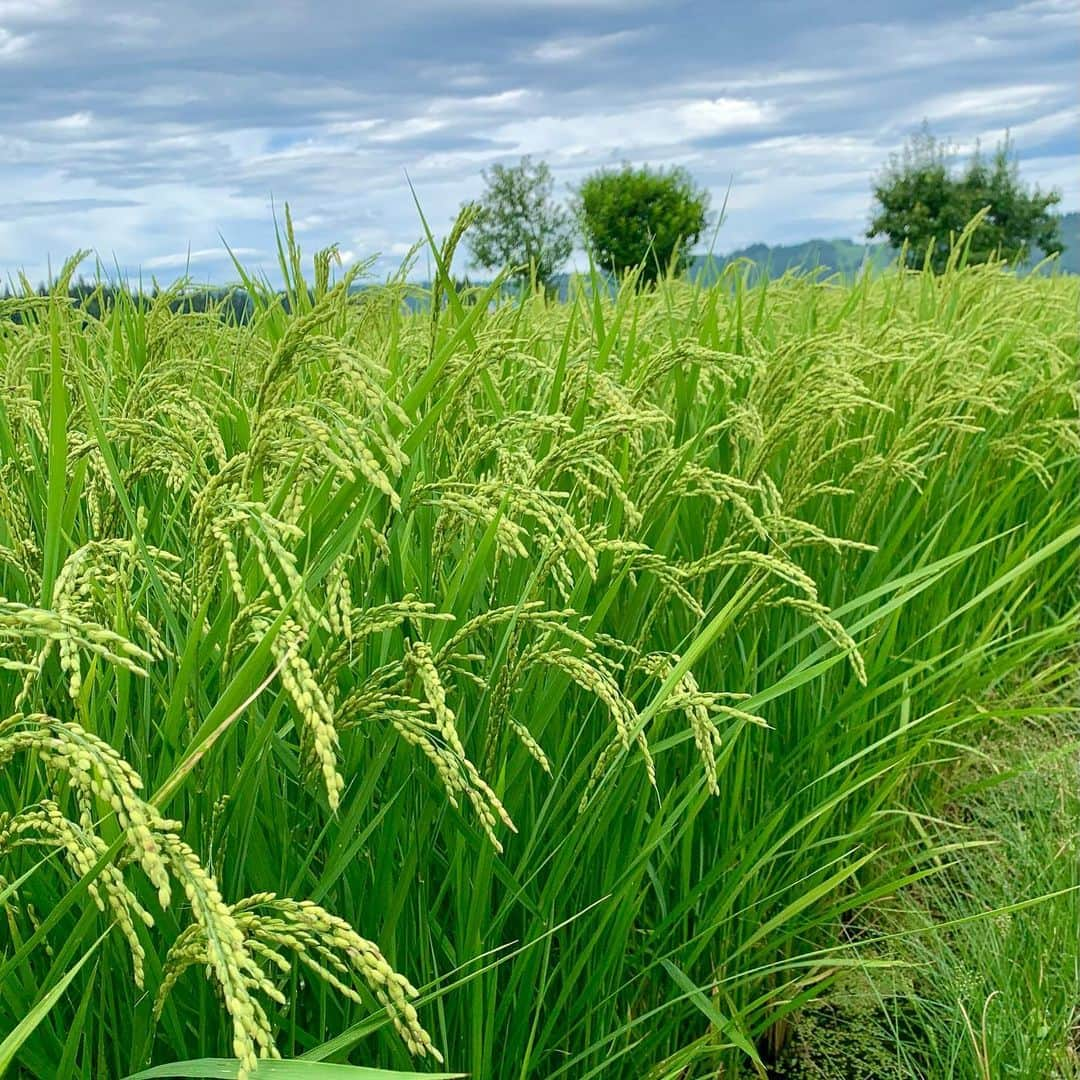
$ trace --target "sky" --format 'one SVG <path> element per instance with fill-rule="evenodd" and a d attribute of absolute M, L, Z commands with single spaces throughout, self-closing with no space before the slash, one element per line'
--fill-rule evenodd
<path fill-rule="evenodd" d="M 199 282 L 234 279 L 226 243 L 246 266 L 272 274 L 275 213 L 288 201 L 306 254 L 335 241 L 347 261 L 377 256 L 375 276 L 392 273 L 422 231 L 406 175 L 436 233 L 445 231 L 462 202 L 482 194 L 484 168 L 532 154 L 550 162 L 560 197 L 590 172 L 623 163 L 685 166 L 728 212 L 714 243 L 720 253 L 754 242 L 789 243 L 816 237 L 861 238 L 870 217 L 872 177 L 923 121 L 966 156 L 978 140 L 990 150 L 1009 128 L 1025 180 L 1062 191 L 1062 210 L 1080 209 L 1080 0 L 974 3 L 967 0 L 865 0 L 858 4 L 803 0 L 481 0 L 350 3 L 283 0 L 160 3 L 153 0 L 0 0 L 0 282 L 22 270 L 37 283 L 76 249 L 89 248 L 108 269 L 171 281 L 187 268 Z"/>

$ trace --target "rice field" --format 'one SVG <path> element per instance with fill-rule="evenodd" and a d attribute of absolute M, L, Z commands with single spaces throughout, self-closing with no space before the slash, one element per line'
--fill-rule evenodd
<path fill-rule="evenodd" d="M 988 731 L 1060 711 L 1058 689 L 1075 678 L 1080 564 L 1079 280 L 954 265 L 943 276 L 896 271 L 849 285 L 794 277 L 748 286 L 735 266 L 708 288 L 670 279 L 647 291 L 582 279 L 567 303 L 489 288 L 458 295 L 447 273 L 457 233 L 433 253 L 440 276 L 420 311 L 403 279 L 357 292 L 324 251 L 307 273 L 290 235 L 282 240 L 286 296 L 245 275 L 253 319 L 175 309 L 176 289 L 150 300 L 119 294 L 95 317 L 67 301 L 70 263 L 50 296 L 3 301 L 0 333 L 0 1070 L 19 1077 L 235 1076 L 320 1077 L 319 1062 L 494 1080 L 767 1076 L 799 1011 L 852 969 L 877 963 L 862 914 L 943 867 L 949 858 L 912 808 L 944 762 Z"/>

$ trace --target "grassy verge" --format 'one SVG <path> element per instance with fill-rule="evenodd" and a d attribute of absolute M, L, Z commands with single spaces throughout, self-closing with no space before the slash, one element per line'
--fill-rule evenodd
<path fill-rule="evenodd" d="M 839 982 L 797 1018 L 778 1076 L 822 1080 L 920 1077 L 929 1080 L 984 1080 L 1009 1076 L 1071 1080 L 1080 1073 L 1080 730 L 1076 715 L 1042 716 L 989 734 L 951 767 L 933 801 L 919 806 L 922 826 L 943 852 L 942 872 L 903 893 L 897 901 L 877 909 L 863 929 L 886 940 L 872 954 L 897 963 L 896 968 L 858 972 Z"/>

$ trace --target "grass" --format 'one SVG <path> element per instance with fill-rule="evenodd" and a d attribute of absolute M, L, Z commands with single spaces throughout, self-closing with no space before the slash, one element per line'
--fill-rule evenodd
<path fill-rule="evenodd" d="M 273 1075 L 313 1076 L 318 1062 L 403 1070 L 445 1068 L 483 1078 L 693 1077 L 748 1067 L 764 1076 L 790 1040 L 794 1015 L 875 957 L 843 930 L 904 888 L 941 872 L 941 843 L 912 816 L 957 744 L 1032 707 L 1030 671 L 1075 672 L 1080 479 L 1076 415 L 1077 283 L 954 265 L 941 277 L 900 272 L 846 286 L 790 278 L 749 289 L 733 269 L 708 289 L 670 279 L 647 291 L 580 287 L 568 303 L 457 294 L 446 272 L 461 229 L 433 252 L 440 274 L 429 311 L 409 311 L 402 280 L 356 294 L 320 252 L 309 284 L 289 230 L 280 245 L 287 300 L 238 269 L 256 305 L 250 324 L 121 295 L 95 319 L 69 305 L 63 278 L 50 298 L 6 300 L 0 337 L 0 805 L 0 1033 L 21 1077 L 123 1077 L 177 1060 L 205 1059 L 175 1075 L 230 1075 L 270 1049 L 287 1059 Z"/>
<path fill-rule="evenodd" d="M 984 742 L 980 756 L 959 774 L 947 812 L 955 821 L 941 830 L 941 841 L 984 841 L 975 857 L 964 859 L 893 914 L 897 924 L 917 928 L 931 918 L 960 923 L 944 935 L 905 937 L 903 956 L 919 973 L 912 1023 L 919 1039 L 899 1045 L 917 1062 L 937 1062 L 936 1076 L 982 1080 L 993 1075 L 1042 1076 L 1064 1080 L 1080 1075 L 1080 899 L 1080 859 L 1076 845 L 1080 830 L 1080 743 L 1074 716 L 1069 724 L 1046 722 Z M 1035 908 L 1016 908 L 1031 896 L 1052 895 L 1053 899 Z M 997 918 L 960 922 L 991 907 L 1002 910 Z"/>
<path fill-rule="evenodd" d="M 856 972 L 810 1005 L 796 1018 L 780 1075 L 825 1080 L 916 1077 L 974 1080 L 1000 1076 L 1072 1078 L 1080 1074 L 1080 859 L 1076 856 L 1080 824 L 1080 745 L 1073 701 L 1066 716 L 1045 715 L 989 733 L 953 765 L 936 800 L 919 805 L 921 819 L 941 850 L 951 852 L 941 873 L 876 908 L 860 930 L 879 938 L 876 956 L 897 966 Z M 1049 898 L 1031 906 L 1033 897 Z"/>

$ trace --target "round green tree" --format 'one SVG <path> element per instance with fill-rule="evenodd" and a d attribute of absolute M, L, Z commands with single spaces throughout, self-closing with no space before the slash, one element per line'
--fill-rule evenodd
<path fill-rule="evenodd" d="M 872 188 L 877 208 L 866 234 L 871 238 L 884 235 L 897 249 L 906 245 L 906 263 L 913 268 L 928 264 L 939 274 L 946 268 L 953 241 L 980 211 L 987 211 L 969 239 L 968 263 L 982 263 L 998 257 L 1014 262 L 1034 252 L 1050 254 L 1062 251 L 1058 217 L 1050 211 L 1062 197 L 1055 191 L 1030 190 L 1020 179 L 1018 166 L 1007 135 L 988 162 L 977 148 L 963 172 L 954 172 L 948 165 L 949 148 L 924 129 L 907 143 L 900 155 L 893 155 Z"/>
<path fill-rule="evenodd" d="M 690 251 L 707 227 L 710 192 L 697 186 L 684 168 L 656 169 L 626 165 L 617 170 L 602 170 L 587 177 L 578 188 L 576 207 L 585 240 L 597 263 L 619 275 L 640 266 L 643 282 L 654 281 L 670 268 L 685 269 Z"/>

